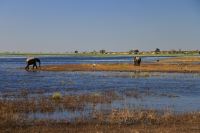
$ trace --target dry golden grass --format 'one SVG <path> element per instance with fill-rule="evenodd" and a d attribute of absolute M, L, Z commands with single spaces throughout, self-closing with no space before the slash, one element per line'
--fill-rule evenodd
<path fill-rule="evenodd" d="M 95 68 L 95 70 L 93 69 L 91 64 L 71 64 L 48 66 L 44 66 L 39 70 L 45 71 L 117 71 L 132 72 L 136 72 L 134 71 L 141 72 L 171 72 L 190 73 L 199 73 L 200 71 L 200 65 L 196 64 L 175 64 L 157 63 L 150 63 L 146 64 L 142 64 L 139 66 L 135 66 L 132 64 L 97 64 Z"/>
<path fill-rule="evenodd" d="M 106 124 L 92 124 L 94 123 L 86 124 L 66 124 L 60 123 L 54 124 L 48 123 L 48 127 L 46 122 L 45 124 L 40 124 L 32 126 L 27 126 L 19 128 L 9 128 L 5 130 L 0 130 L 3 133 L 11 132 L 14 133 L 57 133 L 55 132 L 60 133 L 199 133 L 199 126 L 197 125 L 189 125 L 185 124 L 173 125 L 130 125 Z"/>
<path fill-rule="evenodd" d="M 48 119 L 41 120 L 37 119 L 33 119 L 29 118 L 27 113 L 35 112 L 39 112 L 46 113 L 57 111 L 59 108 L 61 112 L 64 109 L 72 111 L 78 110 L 80 111 L 84 111 L 83 109 L 86 104 L 93 104 L 93 105 L 105 103 L 111 103 L 115 100 L 122 99 L 119 95 L 113 91 L 109 91 L 102 93 L 93 93 L 78 95 L 63 95 L 58 98 L 54 99 L 53 96 L 42 96 L 38 98 L 29 98 L 30 93 L 26 91 L 22 91 L 14 96 L 18 96 L 13 100 L 9 98 L 0 99 L 0 132 L 25 133 L 27 132 L 32 133 L 39 132 L 44 133 L 49 132 L 47 133 L 62 132 L 60 133 L 69 132 L 94 133 L 101 132 L 122 133 L 126 132 L 135 133 L 172 133 L 200 133 L 200 112 L 190 112 L 182 114 L 175 114 L 171 112 L 167 111 L 162 112 L 154 110 L 140 110 L 135 108 L 119 109 L 114 109 L 110 111 L 97 110 L 94 108 L 91 115 L 87 117 L 81 116 L 73 121 L 65 121 L 61 120 L 59 121 L 55 121 Z M 136 95 L 141 95 L 134 91 L 133 98 Z"/>
<path fill-rule="evenodd" d="M 142 61 L 141 66 L 135 66 L 132 64 L 125 63 L 123 64 L 118 64 L 120 63 L 114 64 L 95 64 L 95 66 L 92 64 L 74 64 L 54 65 L 50 65 L 41 67 L 39 70 L 44 71 L 133 71 L 154 72 L 179 72 L 183 73 L 200 72 L 200 65 L 193 63 L 199 63 L 200 61 L 200 57 L 172 57 L 174 58 L 163 59 L 158 62 L 154 63 L 147 63 L 143 62 Z"/>
<path fill-rule="evenodd" d="M 94 120 L 88 121 L 89 120 L 84 121 L 84 119 L 80 120 L 76 122 L 72 123 L 61 121 L 60 122 L 54 121 L 42 120 L 44 121 L 35 121 L 29 122 L 17 124 L 19 120 L 15 119 L 15 124 L 10 125 L 10 123 L 4 123 L 4 125 L 1 124 L 0 128 L 0 132 L 6 132 L 23 133 L 28 132 L 32 133 L 39 132 L 44 133 L 49 132 L 47 133 L 61 132 L 59 133 L 69 132 L 94 133 L 101 132 L 122 133 L 126 132 L 135 133 L 172 133 L 170 132 L 177 133 L 200 133 L 200 113 L 191 113 L 179 115 L 175 115 L 168 113 L 161 115 L 158 114 L 154 111 L 148 110 L 150 111 L 132 111 L 126 110 L 115 110 L 106 116 L 100 116 L 101 120 L 99 117 Z M 106 121 L 102 118 L 106 117 L 108 120 Z"/>
<path fill-rule="evenodd" d="M 61 110 L 59 111 L 68 110 L 73 110 L 71 111 L 78 110 L 83 110 L 86 105 L 89 104 L 94 104 L 110 103 L 114 100 L 121 99 L 121 98 L 116 92 L 112 91 L 107 91 L 103 93 L 92 93 L 76 95 L 66 95 L 57 97 L 56 98 L 54 94 L 51 96 L 38 96 L 37 98 L 33 97 L 29 97 L 30 94 L 27 90 L 26 94 L 24 90 L 22 91 L 17 93 L 17 92 L 9 96 L 6 92 L 4 96 L 3 94 L 3 99 L 0 99 L 0 107 L 9 109 L 16 113 L 21 113 L 21 112 L 25 113 L 36 112 L 53 112 L 56 110 Z"/>
<path fill-rule="evenodd" d="M 49 133 L 58 132 L 81 132 L 85 133 L 92 132 L 90 133 L 97 132 L 109 132 L 113 133 L 117 132 L 121 133 L 126 132 L 135 132 L 144 133 L 148 132 L 157 133 L 163 132 L 184 133 L 190 132 L 191 133 L 196 133 L 200 132 L 200 113 L 196 112 L 197 113 L 175 114 L 168 112 L 160 113 L 156 111 L 152 110 L 131 110 L 127 109 L 117 110 L 113 110 L 109 113 L 94 111 L 90 119 L 86 118 L 80 118 L 75 121 L 71 122 L 67 121 L 52 121 L 47 119 L 45 120 L 32 120 L 27 118 L 23 113 L 26 113 L 27 110 L 20 110 L 20 113 L 18 108 L 21 108 L 18 103 L 16 107 L 10 106 L 13 105 L 8 102 L 4 104 L 0 103 L 0 132 L 7 132 L 22 133 L 28 132 L 32 133 L 37 132 L 51 132 Z M 49 103 L 44 103 L 48 105 L 43 105 L 45 109 L 49 106 Z M 90 102 L 91 98 L 85 98 Z M 48 109 L 44 111 L 52 111 Z M 28 107 L 27 105 L 24 106 Z"/>
<path fill-rule="evenodd" d="M 174 58 L 169 58 L 160 60 L 160 62 L 165 63 L 189 63 L 200 62 L 200 57 L 172 57 Z"/>

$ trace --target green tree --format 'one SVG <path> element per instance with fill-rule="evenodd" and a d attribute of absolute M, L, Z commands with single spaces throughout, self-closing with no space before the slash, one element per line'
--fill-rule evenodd
<path fill-rule="evenodd" d="M 156 48 L 155 53 L 158 54 L 160 53 L 160 49 L 158 48 Z"/>
<path fill-rule="evenodd" d="M 105 54 L 106 52 L 107 51 L 103 49 L 99 51 L 101 54 Z"/>

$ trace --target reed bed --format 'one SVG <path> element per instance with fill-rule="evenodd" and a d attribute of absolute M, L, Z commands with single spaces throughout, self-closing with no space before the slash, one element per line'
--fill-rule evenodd
<path fill-rule="evenodd" d="M 151 133 L 158 133 L 162 132 L 166 133 L 170 132 L 179 133 L 185 133 L 189 132 L 194 133 L 200 133 L 200 112 L 175 113 L 168 110 L 158 111 L 158 110 L 131 108 L 118 109 L 106 110 L 98 110 L 97 108 L 93 108 L 89 116 L 84 116 L 84 113 L 72 121 L 66 119 L 62 120 L 40 119 L 33 119 L 29 117 L 29 113 L 47 113 L 59 111 L 70 111 L 72 112 L 77 111 L 84 112 L 86 107 L 89 105 L 95 106 L 99 104 L 110 104 L 115 101 L 124 99 L 117 92 L 113 91 L 100 92 L 83 94 L 79 95 L 62 95 L 61 93 L 57 92 L 47 96 L 43 95 L 36 97 L 30 97 L 29 92 L 24 90 L 18 93 L 15 93 L 16 98 L 11 95 L 4 95 L 0 100 L 0 132 L 10 132 L 23 133 L 28 132 L 32 133 L 37 132 L 51 132 L 49 133 L 58 132 L 97 132 L 109 132 L 113 133 L 117 132 L 121 133 L 125 132 L 142 133 L 148 132 Z M 136 91 L 131 92 L 129 91 L 124 95 L 132 96 L 136 98 L 142 96 Z"/>

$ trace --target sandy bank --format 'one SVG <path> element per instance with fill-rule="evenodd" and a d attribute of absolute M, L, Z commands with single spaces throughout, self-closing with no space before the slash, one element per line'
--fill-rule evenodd
<path fill-rule="evenodd" d="M 200 71 L 200 65 L 196 64 L 174 64 L 156 63 L 153 63 L 149 64 L 143 64 L 140 66 L 135 66 L 132 64 L 96 64 L 95 66 L 91 64 L 71 64 L 59 65 L 55 65 L 44 66 L 39 70 L 46 71 L 123 71 L 132 72 L 136 71 L 149 72 L 172 72 L 191 73 L 199 73 Z"/>
<path fill-rule="evenodd" d="M 145 72 L 168 72 L 187 73 L 200 73 L 200 57 L 196 57 L 198 56 L 194 57 L 175 57 L 171 58 L 163 59 L 158 62 L 151 63 L 143 62 L 142 62 L 140 66 L 134 66 L 134 64 L 132 63 L 126 63 L 106 64 L 72 64 L 54 65 L 47 65 L 43 66 L 37 70 L 44 71 L 113 71 L 132 72 L 138 71 Z"/>

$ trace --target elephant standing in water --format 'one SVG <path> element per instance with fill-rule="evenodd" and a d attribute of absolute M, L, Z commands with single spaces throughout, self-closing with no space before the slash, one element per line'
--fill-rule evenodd
<path fill-rule="evenodd" d="M 41 63 L 41 62 L 39 58 L 31 57 L 32 58 L 27 58 L 26 60 L 27 66 L 24 68 L 27 70 L 29 70 L 29 66 L 32 65 L 33 65 L 33 69 L 36 67 L 37 70 L 37 61 L 39 64 L 39 68 Z"/>
<path fill-rule="evenodd" d="M 138 57 L 134 57 L 134 65 L 136 66 L 140 66 L 141 60 L 141 58 L 137 56 Z"/>

